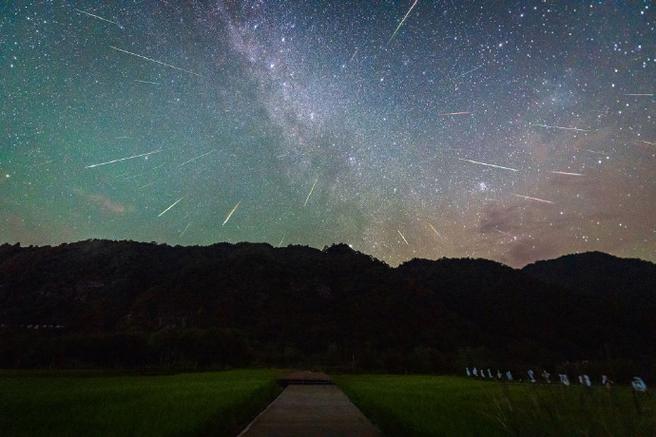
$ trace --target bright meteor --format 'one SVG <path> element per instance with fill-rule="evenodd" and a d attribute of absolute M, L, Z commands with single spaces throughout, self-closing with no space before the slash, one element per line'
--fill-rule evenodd
<path fill-rule="evenodd" d="M 311 189 L 308 194 L 304 203 L 304 207 L 308 205 L 307 204 L 313 192 L 318 181 L 318 178 L 317 178 L 311 188 Z"/>
<path fill-rule="evenodd" d="M 89 169 L 112 164 L 119 162 L 125 161 L 142 157 L 146 157 L 153 154 L 160 153 L 161 149 L 141 154 L 131 156 L 117 159 L 100 163 L 89 165 L 85 167 L 85 168 Z"/>
<path fill-rule="evenodd" d="M 412 4 L 407 12 L 400 22 L 388 41 L 388 44 L 392 41 L 408 17 L 409 15 L 417 4 L 419 0 L 414 0 L 413 4 Z"/>
<path fill-rule="evenodd" d="M 155 63 L 174 69 L 180 71 L 200 77 L 202 77 L 201 75 L 195 72 L 179 67 L 151 58 L 132 52 L 110 45 L 109 47 L 114 50 L 123 53 L 133 56 Z"/>
<path fill-rule="evenodd" d="M 477 165 L 485 166 L 514 172 L 519 172 L 520 170 L 513 168 L 503 166 L 484 162 L 468 159 L 459 158 L 460 161 L 462 161 Z"/>
<path fill-rule="evenodd" d="M 195 161 L 209 155 L 210 154 L 215 152 L 215 150 L 212 150 L 198 156 L 192 158 L 180 164 L 179 167 L 181 167 L 185 165 Z"/>
<path fill-rule="evenodd" d="M 530 200 L 542 203 L 549 204 L 555 204 L 555 202 L 548 200 L 535 197 L 518 194 L 511 194 L 516 197 L 521 198 L 526 200 Z"/>
<path fill-rule="evenodd" d="M 237 202 L 237 203 L 230 211 L 227 215 L 222 225 L 223 226 L 229 221 L 231 217 L 235 212 L 238 208 L 241 202 L 241 200 Z"/>
<path fill-rule="evenodd" d="M 134 80 L 134 82 L 145 84 L 156 85 L 160 85 L 160 83 L 152 81 L 140 80 Z"/>
<path fill-rule="evenodd" d="M 409 244 L 407 240 L 403 234 L 402 234 L 400 230 L 397 229 L 397 232 L 405 243 L 405 244 L 409 246 Z"/>
<path fill-rule="evenodd" d="M 86 15 L 95 19 L 109 23 L 110 23 L 119 27 L 119 28 L 123 29 L 123 26 L 119 24 L 120 23 L 105 18 L 86 11 L 76 8 L 74 8 L 74 10 L 82 14 Z"/>
<path fill-rule="evenodd" d="M 575 127 L 568 127 L 551 125 L 541 124 L 534 124 L 534 126 L 543 127 L 543 128 L 552 129 L 565 130 L 579 132 L 592 132 L 592 130 L 587 129 L 583 129 Z"/>
<path fill-rule="evenodd" d="M 177 200 L 169 206 L 158 215 L 158 217 L 160 217 L 162 216 L 174 207 L 181 201 L 184 199 L 184 196 Z"/>
<path fill-rule="evenodd" d="M 556 171 L 555 170 L 550 172 L 553 174 L 565 175 L 570 176 L 575 176 L 579 177 L 584 176 L 584 174 L 572 172 Z"/>

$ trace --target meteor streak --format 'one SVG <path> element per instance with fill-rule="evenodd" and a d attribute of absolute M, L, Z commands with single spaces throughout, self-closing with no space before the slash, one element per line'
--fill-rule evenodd
<path fill-rule="evenodd" d="M 142 186 L 138 187 L 139 190 L 152 186 L 155 184 L 155 181 L 148 183 Z"/>
<path fill-rule="evenodd" d="M 607 156 L 607 153 L 605 152 L 598 151 L 590 149 L 585 149 L 583 150 L 593 154 L 602 155 Z"/>
<path fill-rule="evenodd" d="M 551 125 L 541 124 L 534 124 L 534 126 L 543 127 L 543 128 L 552 129 L 566 130 L 578 132 L 592 132 L 592 130 L 587 129 L 583 129 L 575 127 L 567 127 Z"/>
<path fill-rule="evenodd" d="M 647 141 L 645 140 L 641 140 L 642 143 L 647 144 L 652 146 L 656 146 L 656 142 Z"/>
<path fill-rule="evenodd" d="M 181 237 L 186 233 L 190 226 L 191 226 L 192 222 L 189 222 L 184 229 L 179 235 L 179 237 Z"/>
<path fill-rule="evenodd" d="M 115 163 L 125 161 L 142 157 L 145 157 L 154 154 L 159 153 L 163 150 L 159 149 L 157 150 L 141 154 L 131 156 L 117 159 L 105 162 L 89 165 L 84 168 L 90 169 L 88 168 L 94 168 L 106 165 L 114 164 Z"/>
<path fill-rule="evenodd" d="M 356 47 L 356 48 L 353 53 L 350 59 L 349 58 L 349 63 L 351 63 L 356 56 L 358 52 L 359 48 Z"/>
<path fill-rule="evenodd" d="M 530 200 L 542 203 L 549 204 L 555 204 L 555 202 L 535 197 L 517 194 L 513 193 L 512 195 L 516 197 L 521 198 L 526 200 Z"/>
<path fill-rule="evenodd" d="M 442 116 L 452 116 L 465 115 L 469 115 L 473 113 L 471 112 L 462 111 L 460 112 L 454 112 L 440 113 L 437 115 Z"/>
<path fill-rule="evenodd" d="M 120 23 L 105 18 L 91 13 L 77 8 L 74 8 L 74 10 L 80 13 L 96 19 L 102 21 L 113 24 L 119 27 L 119 28 L 123 29 L 123 26 L 119 24 Z"/>
<path fill-rule="evenodd" d="M 155 85 L 160 85 L 160 83 L 151 81 L 139 80 L 133 80 L 138 83 L 139 83 Z"/>
<path fill-rule="evenodd" d="M 482 64 L 480 65 L 475 67 L 467 71 L 456 76 L 455 78 L 458 78 L 467 75 L 476 71 L 484 66 L 486 64 Z"/>
<path fill-rule="evenodd" d="M 418 2 L 420 0 L 414 0 L 413 4 L 412 4 L 407 12 L 400 22 L 391 36 L 388 41 L 388 46 L 390 43 L 394 38 L 412 11 Z"/>
<path fill-rule="evenodd" d="M 477 165 L 485 166 L 515 172 L 519 172 L 520 170 L 512 168 L 484 162 L 467 159 L 459 158 L 459 160 Z"/>
<path fill-rule="evenodd" d="M 174 207 L 181 201 L 184 199 L 184 196 L 180 198 L 173 203 L 159 214 L 158 217 L 160 217 L 162 216 Z"/>
<path fill-rule="evenodd" d="M 397 229 L 397 232 L 401 237 L 405 243 L 405 244 L 409 246 L 409 244 L 405 237 L 404 236 L 400 231 L 400 230 Z"/>
<path fill-rule="evenodd" d="M 239 207 L 241 200 L 237 202 L 237 203 L 231 210 L 227 215 L 222 225 L 223 226 L 229 221 L 231 217 L 237 209 Z"/>
<path fill-rule="evenodd" d="M 566 175 L 569 176 L 575 176 L 579 177 L 584 176 L 584 174 L 572 172 L 556 171 L 551 171 L 552 174 Z"/>
<path fill-rule="evenodd" d="M 430 222 L 427 222 L 427 223 L 430 228 L 435 234 L 436 236 L 441 237 L 441 236 L 437 230 L 435 228 Z"/>
<path fill-rule="evenodd" d="M 648 96 L 652 97 L 655 95 L 652 93 L 626 93 L 625 96 Z"/>
<path fill-rule="evenodd" d="M 308 194 L 304 203 L 304 207 L 306 206 L 313 192 L 318 181 L 318 178 L 317 178 L 311 188 L 311 189 Z"/>
<path fill-rule="evenodd" d="M 179 167 L 181 167 L 185 165 L 195 161 L 204 157 L 210 154 L 215 152 L 217 150 L 212 150 L 210 151 L 205 153 L 190 159 L 180 164 Z"/>
<path fill-rule="evenodd" d="M 155 63 L 174 69 L 180 71 L 200 77 L 202 77 L 201 75 L 192 71 L 179 67 L 151 58 L 132 52 L 110 45 L 109 47 L 114 50 L 123 53 L 133 56 Z"/>

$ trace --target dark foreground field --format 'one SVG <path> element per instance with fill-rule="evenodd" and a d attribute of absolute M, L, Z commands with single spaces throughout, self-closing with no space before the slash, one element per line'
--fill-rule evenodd
<path fill-rule="evenodd" d="M 602 387 L 585 388 L 581 386 L 510 384 L 442 376 L 344 375 L 333 378 L 357 406 L 388 435 L 429 436 L 500 436 L 504 435 L 525 436 L 656 436 L 656 399 L 645 393 L 635 399 L 629 387 L 614 387 L 609 390 Z"/>
<path fill-rule="evenodd" d="M 282 372 L 271 370 L 236 370 L 232 371 L 150 376 L 48 371 L 0 371 L 0 435 L 5 436 L 73 436 L 86 435 L 109 436 L 154 436 L 235 435 L 280 392 L 275 380 Z M 431 436 L 453 435 L 464 436 L 562 436 L 656 436 L 656 400 L 647 392 L 635 397 L 628 387 L 586 389 L 580 386 L 509 384 L 446 376 L 400 375 L 340 375 L 332 378 L 351 399 L 387 436 Z"/>
<path fill-rule="evenodd" d="M 233 371 L 150 376 L 103 376 L 99 374 L 36 372 L 0 372 L 0 434 L 4 436 L 81 436 L 85 435 L 108 436 L 155 436 L 234 435 L 280 392 L 276 382 L 277 372 L 266 370 L 237 370 Z"/>

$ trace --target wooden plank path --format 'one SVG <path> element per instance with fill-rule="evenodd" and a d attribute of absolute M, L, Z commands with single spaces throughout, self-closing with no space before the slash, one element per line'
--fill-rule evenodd
<path fill-rule="evenodd" d="M 296 372 L 283 377 L 280 382 L 285 388 L 279 396 L 243 430 L 239 437 L 305 437 L 309 436 L 326 437 L 372 437 L 381 435 L 377 429 L 330 379 L 326 374 L 315 372 Z"/>

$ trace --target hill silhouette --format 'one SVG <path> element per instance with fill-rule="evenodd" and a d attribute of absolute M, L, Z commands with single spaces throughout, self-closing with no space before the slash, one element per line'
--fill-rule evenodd
<path fill-rule="evenodd" d="M 120 241 L 91 240 L 54 247 L 0 246 L 0 366 L 207 367 L 261 364 L 272 365 L 318 364 L 348 368 L 395 371 L 449 371 L 464 365 L 493 366 L 561 366 L 613 367 L 618 375 L 650 367 L 656 348 L 656 264 L 599 253 L 570 255 L 516 269 L 484 259 L 414 259 L 395 268 L 341 244 L 320 250 L 302 246 L 275 248 L 267 244 L 245 243 L 187 247 Z"/>

